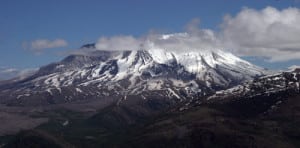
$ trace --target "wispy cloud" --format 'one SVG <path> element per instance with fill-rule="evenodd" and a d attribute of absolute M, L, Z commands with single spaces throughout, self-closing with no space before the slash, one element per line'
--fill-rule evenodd
<path fill-rule="evenodd" d="M 96 49 L 101 50 L 136 50 L 140 49 L 143 43 L 142 39 L 135 38 L 132 36 L 115 36 L 113 37 L 109 37 L 111 38 L 105 37 L 101 37 L 96 44 Z"/>
<path fill-rule="evenodd" d="M 296 69 L 300 69 L 300 66 L 298 65 L 293 65 L 288 68 L 288 69 L 292 70 Z"/>
<path fill-rule="evenodd" d="M 37 54 L 43 53 L 42 52 L 46 49 L 55 48 L 64 47 L 68 46 L 68 42 L 62 39 L 49 40 L 47 39 L 39 39 L 29 42 L 23 42 L 23 48 L 27 50 L 29 50 Z"/>
<path fill-rule="evenodd" d="M 188 50 L 203 50 L 221 48 L 220 44 L 215 34 L 212 30 L 206 29 L 202 29 L 198 27 L 200 22 L 199 19 L 195 19 L 188 23 L 185 28 L 185 32 L 168 34 L 150 33 L 144 36 L 137 38 L 129 35 L 125 36 L 101 37 L 98 41 L 95 46 L 97 50 L 128 50 L 153 49 L 157 48 L 161 49 L 170 50 L 178 52 L 184 52 Z"/>
<path fill-rule="evenodd" d="M 32 74 L 36 71 L 39 70 L 34 68 L 26 69 L 22 69 L 10 68 L 0 67 L 0 80 L 5 80 L 18 77 L 19 79 L 23 79 L 23 78 L 28 76 Z"/>

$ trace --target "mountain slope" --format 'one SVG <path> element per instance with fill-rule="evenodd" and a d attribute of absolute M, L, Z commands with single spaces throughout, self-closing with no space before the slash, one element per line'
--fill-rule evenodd
<path fill-rule="evenodd" d="M 199 74 L 187 71 L 186 65 L 179 64 L 177 57 L 175 65 L 165 64 L 156 75 L 151 75 L 152 67 L 133 72 L 141 75 L 125 75 L 126 78 L 118 79 L 122 76 L 118 75 L 120 71 L 115 72 L 114 66 L 108 66 L 99 70 L 105 69 L 103 81 L 88 80 L 84 77 L 75 81 L 69 86 L 61 86 L 60 82 L 57 86 L 48 85 L 54 89 L 61 88 L 62 93 L 78 88 L 85 93 L 102 93 L 106 89 L 103 85 L 110 84 L 123 90 L 119 92 L 112 89 L 112 94 L 108 94 L 107 99 L 116 99 L 117 101 L 96 109 L 92 112 L 75 112 L 68 110 L 30 111 L 34 116 L 43 117 L 50 117 L 49 122 L 43 124 L 35 129 L 45 132 L 46 136 L 41 138 L 46 141 L 38 144 L 58 142 L 79 147 L 194 147 L 233 147 L 238 148 L 251 147 L 280 147 L 295 148 L 300 146 L 299 142 L 300 132 L 299 126 L 300 104 L 299 98 L 300 90 L 300 73 L 299 69 L 256 78 L 228 89 L 218 90 L 200 80 Z M 207 95 L 194 97 L 177 93 L 176 86 L 169 82 L 170 78 L 178 77 L 177 68 L 183 68 L 186 74 L 180 77 L 184 84 L 193 81 L 201 85 L 200 89 L 206 88 Z M 53 74 L 61 76 L 72 68 L 57 69 L 55 68 L 65 60 L 50 66 L 48 73 L 40 71 L 34 76 L 22 82 L 28 83 L 39 78 L 43 83 L 53 71 L 58 70 Z M 133 77 L 143 79 L 134 83 L 136 88 L 158 79 L 164 84 L 160 89 L 156 88 L 150 89 L 146 87 L 141 91 L 131 92 L 130 83 L 126 84 L 124 81 L 129 81 Z M 7 146 L 23 144 L 19 139 L 25 139 L 27 143 L 35 144 L 35 140 L 31 138 L 28 139 L 26 134 L 19 134 L 16 139 L 8 140 Z M 173 96 L 163 96 L 166 91 L 172 91 L 180 97 L 186 97 L 186 99 L 178 99 Z M 108 57 L 103 63 L 107 65 L 111 59 L 116 60 L 116 69 L 121 69 L 118 63 L 120 59 Z M 89 62 L 97 64 L 103 57 L 97 63 L 95 59 L 90 60 L 88 55 L 81 59 L 85 64 Z M 119 52 L 107 52 L 117 57 Z M 150 75 L 142 75 L 147 69 Z M 76 68 L 76 65 L 70 63 L 70 67 Z M 52 95 L 59 96 L 59 90 Z M 84 69 L 90 69 L 90 63 L 87 67 L 83 66 Z M 124 70 L 129 73 L 135 69 Z M 157 66 L 163 66 L 156 61 Z M 211 69 L 217 71 L 218 67 Z M 69 59 L 73 63 L 74 58 Z M 84 97 L 92 97 L 88 94 Z M 69 107 L 70 104 L 63 104 Z M 92 58 L 100 57 L 97 55 Z M 75 56 L 77 61 L 79 57 Z M 96 101 L 103 102 L 100 99 Z M 53 139 L 48 137 L 56 137 Z"/>
<path fill-rule="evenodd" d="M 299 140 L 300 134 L 300 130 L 299 126 L 300 120 L 300 94 L 298 85 L 300 81 L 300 71 L 290 71 L 262 77 L 230 89 L 224 90 L 222 96 L 219 92 L 211 97 L 204 98 L 200 98 L 194 102 L 190 102 L 187 109 L 181 111 L 182 106 L 186 107 L 189 100 L 177 103 L 177 105 L 163 110 L 156 108 L 157 114 L 151 114 L 151 116 L 147 116 L 148 113 L 145 107 L 141 108 L 143 101 L 138 98 L 133 98 L 140 101 L 139 103 L 132 102 L 133 99 L 129 99 L 118 106 L 113 105 L 101 110 L 93 115 L 84 118 L 77 115 L 73 112 L 64 112 L 60 114 L 50 122 L 45 124 L 38 129 L 66 141 L 63 143 L 69 143 L 79 147 L 187 147 L 199 147 L 208 148 L 212 147 L 229 148 L 251 148 L 255 147 L 260 148 L 269 147 L 280 148 L 284 147 L 289 148 L 296 148 L 300 146 Z M 60 126 L 66 119 L 70 122 L 68 126 Z M 235 89 L 246 87 L 244 92 Z M 11 141 L 13 144 L 20 143 L 18 140 Z M 200 100 L 203 102 L 199 104 L 195 103 Z M 157 102 L 162 102 L 158 98 Z M 151 108 L 151 103 L 147 105 Z M 24 139 L 21 135 L 19 139 Z"/>
<path fill-rule="evenodd" d="M 153 49 L 149 50 L 127 51 L 89 51 L 89 54 L 79 55 L 71 55 L 59 62 L 48 65 L 40 68 L 40 70 L 33 75 L 19 81 L 14 81 L 0 86 L 0 102 L 14 105 L 39 104 L 53 104 L 85 99 L 95 99 L 109 96 L 122 98 L 124 100 L 130 95 L 138 96 L 144 100 L 150 97 L 173 98 L 180 100 L 178 101 L 207 95 L 214 91 L 230 87 L 239 84 L 244 81 L 252 79 L 263 74 L 264 70 L 236 57 L 229 53 L 219 50 L 202 50 L 198 52 L 189 52 L 185 53 L 175 52 L 171 52 L 161 49 Z M 88 46 L 83 46 L 83 48 L 90 48 L 94 46 L 90 45 Z"/>

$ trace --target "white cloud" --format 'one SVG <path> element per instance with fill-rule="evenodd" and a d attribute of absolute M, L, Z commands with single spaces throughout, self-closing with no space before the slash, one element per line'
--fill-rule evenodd
<path fill-rule="evenodd" d="M 101 37 L 98 41 L 96 45 L 96 48 L 99 50 L 138 50 L 141 48 L 142 44 L 143 43 L 141 39 L 134 38 L 133 36 L 116 36 L 109 38 L 105 37 Z"/>
<path fill-rule="evenodd" d="M 17 69 L 13 68 L 9 68 L 1 70 L 1 73 L 5 74 L 9 73 L 13 73 L 19 71 Z"/>
<path fill-rule="evenodd" d="M 40 39 L 36 40 L 32 42 L 31 43 L 31 48 L 34 49 L 42 49 L 53 48 L 64 47 L 68 45 L 68 44 L 65 40 L 61 39 L 56 39 L 52 41 L 45 39 Z"/>
<path fill-rule="evenodd" d="M 29 42 L 24 42 L 23 45 L 24 48 L 29 50 L 35 53 L 39 53 L 43 52 L 44 48 L 45 49 L 55 48 L 64 47 L 68 45 L 67 41 L 66 41 L 62 39 L 57 39 L 50 41 L 52 40 L 44 39 L 39 39 Z"/>
<path fill-rule="evenodd" d="M 5 80 L 18 77 L 19 79 L 23 79 L 23 78 L 28 76 L 32 74 L 39 69 L 22 69 L 10 68 L 0 67 L 0 81 L 3 80 Z"/>
<path fill-rule="evenodd" d="M 182 33 L 165 34 L 161 34 L 151 33 L 145 36 L 138 38 L 131 36 L 122 36 L 104 37 L 100 38 L 96 44 L 96 49 L 101 50 L 130 50 L 153 49 L 158 48 L 162 49 L 175 51 L 179 52 L 189 50 L 199 50 L 221 48 L 218 40 L 215 35 L 213 31 L 208 29 L 201 29 L 198 27 L 199 23 L 199 19 L 193 19 L 186 27 L 186 32 Z"/>
<path fill-rule="evenodd" d="M 291 70 L 300 69 L 300 66 L 298 65 L 293 65 L 288 68 L 289 69 Z"/>
<path fill-rule="evenodd" d="M 96 49 L 101 50 L 133 50 L 146 49 L 161 48 L 167 50 L 171 50 L 179 52 L 185 52 L 189 50 L 203 50 L 224 49 L 229 50 L 235 54 L 241 56 L 257 56 L 266 57 L 271 62 L 285 61 L 297 59 L 300 59 L 300 9 L 296 8 L 288 8 L 281 10 L 271 7 L 267 7 L 261 10 L 257 10 L 248 8 L 244 8 L 235 16 L 226 15 L 222 23 L 219 31 L 215 31 L 208 29 L 199 28 L 200 20 L 196 18 L 186 25 L 184 32 L 180 33 L 165 34 L 151 33 L 142 37 L 137 38 L 132 36 L 124 36 L 102 37 L 96 44 Z"/>
<path fill-rule="evenodd" d="M 264 56 L 270 58 L 270 61 L 285 61 L 295 59 L 300 59 L 300 10 L 296 8 L 289 8 L 281 10 L 271 7 L 267 7 L 266 9 L 260 10 L 245 8 L 234 17 L 230 16 L 225 16 L 224 20 L 222 24 L 220 39 L 222 39 L 224 46 L 231 49 L 236 53 L 240 55 L 249 56 Z"/>

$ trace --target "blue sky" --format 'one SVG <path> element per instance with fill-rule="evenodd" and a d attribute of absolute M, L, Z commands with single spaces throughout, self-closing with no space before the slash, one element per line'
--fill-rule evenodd
<path fill-rule="evenodd" d="M 58 54 L 71 49 L 75 49 L 84 44 L 96 42 L 101 37 L 107 37 L 119 35 L 131 35 L 135 37 L 143 36 L 152 30 L 163 32 L 182 32 L 184 27 L 187 23 L 195 18 L 199 18 L 201 22 L 200 27 L 218 31 L 225 15 L 229 14 L 233 16 L 240 12 L 244 6 L 246 7 L 258 10 L 271 6 L 279 10 L 291 7 L 300 8 L 300 2 L 293 0 L 150 0 L 67 0 L 0 0 L 0 67 L 22 69 L 38 67 L 62 59 L 65 55 Z M 266 62 L 267 60 L 250 55 L 243 57 L 257 65 L 273 69 L 281 69 L 293 65 L 300 65 L 299 60 L 295 59 L 276 62 Z M 63 47 L 57 46 L 53 46 L 38 53 L 34 49 L 29 50 L 24 47 L 24 43 L 30 43 L 37 40 L 47 40 L 51 41 L 61 39 L 67 42 Z"/>

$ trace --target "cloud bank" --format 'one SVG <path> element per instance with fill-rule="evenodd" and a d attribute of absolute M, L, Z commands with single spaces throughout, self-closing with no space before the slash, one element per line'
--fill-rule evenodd
<path fill-rule="evenodd" d="M 23 48 L 24 48 L 38 54 L 43 52 L 45 50 L 43 49 L 57 48 L 62 47 L 66 47 L 68 45 L 67 41 L 66 41 L 62 39 L 57 39 L 50 41 L 52 40 L 44 39 L 39 39 L 29 42 L 24 42 L 23 44 Z"/>
<path fill-rule="evenodd" d="M 300 10 L 297 8 L 288 8 L 281 10 L 271 7 L 267 7 L 261 10 L 257 10 L 248 8 L 244 8 L 234 16 L 226 15 L 224 18 L 219 31 L 214 31 L 210 29 L 204 29 L 199 27 L 200 23 L 200 19 L 195 19 L 186 25 L 185 30 L 181 33 L 162 34 L 156 33 L 150 33 L 142 37 L 124 36 L 101 37 L 96 44 L 96 49 L 101 50 L 129 50 L 152 49 L 157 48 L 179 52 L 185 52 L 191 50 L 195 50 L 197 51 L 219 49 L 228 50 L 239 56 L 256 56 L 267 57 L 272 62 L 300 59 Z"/>
<path fill-rule="evenodd" d="M 233 49 L 234 52 L 240 55 L 249 56 L 264 56 L 270 58 L 271 61 L 283 61 L 295 59 L 300 59 L 300 10 L 296 8 L 289 8 L 281 10 L 272 7 L 268 7 L 264 9 L 259 11 L 254 9 L 245 8 L 235 16 L 225 16 L 222 26 L 221 39 L 225 47 Z"/>

